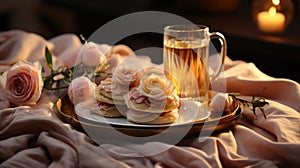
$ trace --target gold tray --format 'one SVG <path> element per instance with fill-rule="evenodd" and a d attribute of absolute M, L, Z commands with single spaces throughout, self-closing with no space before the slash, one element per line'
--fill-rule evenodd
<path fill-rule="evenodd" d="M 134 127 L 118 125 L 110 125 L 100 124 L 96 122 L 87 121 L 79 119 L 76 113 L 75 113 L 73 104 L 69 100 L 68 96 L 64 96 L 56 102 L 56 106 L 59 117 L 66 122 L 73 126 L 76 130 L 89 134 L 84 130 L 88 129 L 97 132 L 97 130 L 101 130 L 101 136 L 106 137 L 104 136 L 111 133 L 113 129 L 118 131 L 129 136 L 138 137 L 146 137 L 155 135 L 163 132 L 167 134 L 167 136 L 171 138 L 179 133 L 183 133 L 185 134 L 184 138 L 190 137 L 203 136 L 207 136 L 217 132 L 223 131 L 227 129 L 236 124 L 237 119 L 238 119 L 242 112 L 242 104 L 233 101 L 231 111 L 225 111 L 218 114 L 214 112 L 205 120 L 193 124 L 189 127 L 187 132 L 187 125 L 183 125 L 171 126 L 154 127 Z M 114 138 L 118 138 L 118 135 L 109 135 L 108 139 Z"/>

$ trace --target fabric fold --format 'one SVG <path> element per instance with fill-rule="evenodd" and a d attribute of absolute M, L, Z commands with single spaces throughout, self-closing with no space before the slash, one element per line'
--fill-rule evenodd
<path fill-rule="evenodd" d="M 274 78 L 263 73 L 252 63 L 247 63 L 243 61 L 234 61 L 227 56 L 224 67 L 224 75 L 228 92 L 240 92 L 245 98 L 250 99 L 254 96 L 266 98 L 269 103 L 265 108 L 267 119 L 264 118 L 262 113 L 257 109 L 257 118 L 247 106 L 243 106 L 243 111 L 235 126 L 229 129 L 215 133 L 208 137 L 194 137 L 182 140 L 176 145 L 167 144 L 159 142 L 149 142 L 142 144 L 134 144 L 122 146 L 118 146 L 111 143 L 97 144 L 87 135 L 74 129 L 70 124 L 59 119 L 55 107 L 55 103 L 58 98 L 53 92 L 44 91 L 36 106 L 11 107 L 2 94 L 0 94 L 0 167 L 148 167 L 211 167 L 215 168 L 224 167 L 289 167 L 294 168 L 299 167 L 300 135 L 300 86 L 297 82 L 287 79 Z M 65 34 L 49 39 L 45 39 L 39 35 L 19 30 L 13 30 L 0 33 L 0 71 L 3 71 L 19 60 L 37 61 L 43 59 L 46 45 L 48 47 L 57 61 L 68 66 L 74 65 L 77 55 L 82 44 L 77 36 L 73 34 Z M 111 48 L 114 53 L 109 62 L 112 66 L 110 70 L 115 66 L 129 59 L 144 63 L 149 67 L 153 65 L 148 56 L 138 57 L 127 45 L 118 45 Z M 107 44 L 99 44 L 99 47 L 110 48 Z"/>

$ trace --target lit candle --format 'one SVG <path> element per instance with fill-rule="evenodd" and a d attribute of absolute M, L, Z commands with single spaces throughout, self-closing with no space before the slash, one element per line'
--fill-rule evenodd
<path fill-rule="evenodd" d="M 258 26 L 260 30 L 264 32 L 268 32 L 273 33 L 280 32 L 284 31 L 285 23 L 285 18 L 284 14 L 277 12 L 275 7 L 270 7 L 269 11 L 266 11 L 258 13 L 257 18 Z"/>

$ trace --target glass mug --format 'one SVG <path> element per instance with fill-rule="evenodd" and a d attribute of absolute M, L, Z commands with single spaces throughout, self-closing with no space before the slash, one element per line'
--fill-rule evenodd
<path fill-rule="evenodd" d="M 190 98 L 199 100 L 201 102 L 208 102 L 209 96 L 210 84 L 212 80 L 216 79 L 219 75 L 222 69 L 227 50 L 227 45 L 226 41 L 224 37 L 221 33 L 217 32 L 209 32 L 209 27 L 202 25 L 195 25 L 191 24 L 189 25 L 171 25 L 164 28 L 164 43 L 163 60 L 165 72 L 167 77 L 174 83 L 176 87 L 175 92 L 182 98 Z M 209 46 L 211 38 L 215 38 L 215 37 L 219 39 L 221 43 L 221 53 L 220 64 L 217 69 L 213 74 L 209 74 L 208 71 Z"/>

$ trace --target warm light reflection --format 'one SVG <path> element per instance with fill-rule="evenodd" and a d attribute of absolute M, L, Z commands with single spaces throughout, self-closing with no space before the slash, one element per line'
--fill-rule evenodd
<path fill-rule="evenodd" d="M 276 8 L 274 7 L 270 7 L 269 12 L 270 16 L 275 16 L 276 14 Z"/>
<path fill-rule="evenodd" d="M 270 7 L 268 11 L 265 11 L 259 12 L 257 16 L 259 29 L 264 32 L 282 32 L 284 31 L 285 21 L 285 16 L 283 13 L 277 12 L 276 7 Z"/>
<path fill-rule="evenodd" d="M 275 5 L 279 5 L 280 4 L 280 0 L 272 0 L 272 3 Z"/>

